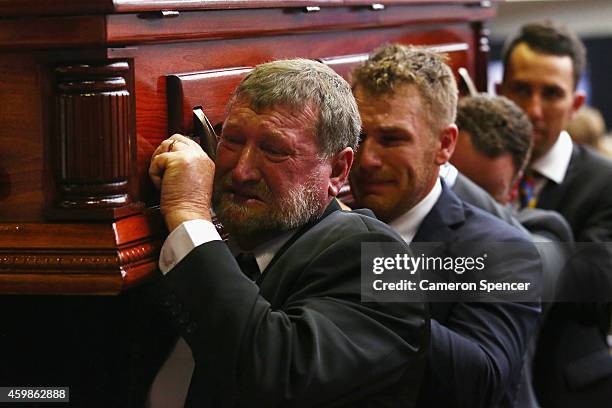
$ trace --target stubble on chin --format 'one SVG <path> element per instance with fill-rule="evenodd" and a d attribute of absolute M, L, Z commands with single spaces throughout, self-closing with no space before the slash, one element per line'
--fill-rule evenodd
<path fill-rule="evenodd" d="M 320 200 L 320 193 L 313 179 L 309 179 L 305 183 L 290 190 L 282 197 L 276 197 L 266 185 L 257 186 L 258 195 L 262 198 L 263 205 L 255 207 L 247 204 L 242 204 L 231 200 L 230 195 L 222 186 L 222 182 L 215 186 L 215 192 L 213 196 L 213 205 L 217 216 L 229 234 L 241 242 L 257 242 L 263 237 L 273 237 L 302 226 L 319 216 L 323 210 L 324 203 Z"/>
<path fill-rule="evenodd" d="M 388 222 L 391 221 L 393 216 L 396 205 L 387 197 L 376 195 L 370 194 L 365 196 L 360 200 L 358 200 L 358 206 L 369 209 L 375 214 L 376 218 L 384 222 Z"/>

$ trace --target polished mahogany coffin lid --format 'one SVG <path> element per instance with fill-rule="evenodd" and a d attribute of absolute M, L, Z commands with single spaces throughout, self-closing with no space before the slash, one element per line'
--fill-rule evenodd
<path fill-rule="evenodd" d="M 258 0 L 177 0 L 173 1 L 159 0 L 69 0 L 0 0 L 0 16 L 66 15 L 128 13 L 169 10 L 177 10 L 236 9 L 282 8 L 305 7 L 356 6 L 371 6 L 375 4 L 393 5 L 402 4 L 430 4 L 441 3 L 474 4 L 491 3 L 491 1 L 473 0 L 388 0 L 384 1 L 350 0 Z M 495 2 L 500 0 L 491 0 Z"/>

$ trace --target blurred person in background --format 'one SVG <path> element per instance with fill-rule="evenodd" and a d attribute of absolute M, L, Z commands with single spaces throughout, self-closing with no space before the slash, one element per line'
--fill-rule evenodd
<path fill-rule="evenodd" d="M 603 117 L 598 109 L 588 106 L 583 106 L 574 116 L 569 122 L 566 129 L 575 143 L 589 145 L 608 157 L 612 157 L 612 141 L 610 136 L 606 136 L 606 125 Z"/>

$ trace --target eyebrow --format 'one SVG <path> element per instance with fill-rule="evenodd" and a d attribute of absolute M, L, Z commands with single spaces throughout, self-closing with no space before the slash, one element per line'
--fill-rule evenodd
<path fill-rule="evenodd" d="M 264 136 L 263 141 L 275 143 L 287 143 L 285 136 L 284 138 L 282 132 L 277 131 L 273 130 L 269 130 L 264 128 Z M 221 136 L 226 130 L 230 132 L 234 132 L 241 129 L 240 122 L 236 121 L 237 122 L 232 122 L 228 121 L 223 128 Z"/>
<path fill-rule="evenodd" d="M 392 125 L 381 125 L 377 127 L 379 131 L 389 133 L 395 133 L 410 134 L 410 132 L 406 129 L 404 127 Z"/>

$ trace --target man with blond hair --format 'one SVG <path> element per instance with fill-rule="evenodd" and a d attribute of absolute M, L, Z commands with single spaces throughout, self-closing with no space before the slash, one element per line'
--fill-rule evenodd
<path fill-rule="evenodd" d="M 350 179 L 357 206 L 367 207 L 393 228 L 409 243 L 443 242 L 441 256 L 449 258 L 477 257 L 484 252 L 497 259 L 482 272 L 484 277 L 493 281 L 518 280 L 534 281 L 537 264 L 531 243 L 518 231 L 504 222 L 460 200 L 439 177 L 440 167 L 448 161 L 455 147 L 458 129 L 455 124 L 457 89 L 453 73 L 440 56 L 424 48 L 390 45 L 375 51 L 366 63 L 355 70 L 353 90 L 362 119 L 361 142 Z M 527 343 L 536 326 L 539 309 L 538 303 L 523 303 L 508 299 L 504 302 L 467 302 L 468 293 L 458 293 L 440 303 L 431 298 L 431 345 L 428 355 L 428 365 L 418 405 L 424 407 L 494 407 L 503 401 L 512 402 L 514 388 L 519 376 Z M 515 243 L 527 250 L 527 255 L 521 251 L 502 257 L 494 243 Z M 453 282 L 464 277 L 451 273 L 440 275 L 444 281 Z"/>

